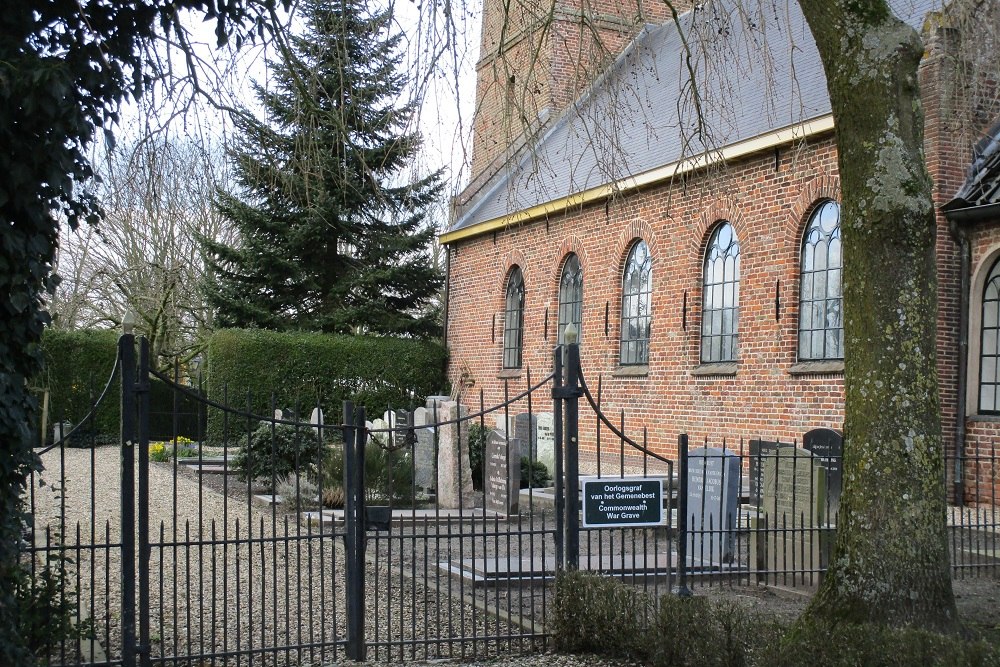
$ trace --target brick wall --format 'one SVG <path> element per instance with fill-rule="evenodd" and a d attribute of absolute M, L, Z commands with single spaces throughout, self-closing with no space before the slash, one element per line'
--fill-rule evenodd
<path fill-rule="evenodd" d="M 511 380 L 510 391 L 525 386 L 529 367 L 535 380 L 550 372 L 557 320 L 559 275 L 567 251 L 579 255 L 584 274 L 584 301 L 581 340 L 584 375 L 595 392 L 600 378 L 604 408 L 610 416 L 627 407 L 631 436 L 641 438 L 644 425 L 651 448 L 673 453 L 678 433 L 688 432 L 694 439 L 744 436 L 791 440 L 816 427 L 841 428 L 843 419 L 843 380 L 841 374 L 790 375 L 797 358 L 798 272 L 801 237 L 813 205 L 822 199 L 839 197 L 833 138 L 829 137 L 780 152 L 777 167 L 773 152 L 727 166 L 724 171 L 688 179 L 686 184 L 665 185 L 558 217 L 452 244 L 448 333 L 452 374 L 466 368 L 488 406 L 503 400 L 501 357 L 504 278 L 513 263 L 522 266 L 526 289 L 524 317 L 524 372 Z M 731 220 L 741 242 L 740 331 L 739 367 L 736 376 L 691 376 L 700 359 L 701 272 L 704 248 L 717 220 Z M 652 336 L 648 374 L 643 377 L 617 377 L 622 273 L 627 253 L 636 237 L 648 242 L 653 259 Z M 594 446 L 594 419 L 581 420 L 583 447 Z"/>
<path fill-rule="evenodd" d="M 549 372 L 558 319 L 558 281 L 566 253 L 576 252 L 584 271 L 582 358 L 584 374 L 595 393 L 600 383 L 603 408 L 609 416 L 627 410 L 629 434 L 661 452 L 673 454 L 678 433 L 689 432 L 693 440 L 729 438 L 800 439 L 808 429 L 843 427 L 843 374 L 791 374 L 797 359 L 799 257 L 802 233 L 812 207 L 823 198 L 839 199 L 835 143 L 829 135 L 781 149 L 777 159 L 771 151 L 677 183 L 663 185 L 522 226 L 452 244 L 448 333 L 453 381 L 464 371 L 473 383 L 465 402 L 491 405 L 520 390 Z M 507 49 L 505 58 L 498 58 L 497 0 L 487 0 L 475 143 L 474 175 L 498 158 L 524 125 L 502 124 L 511 107 L 496 92 L 505 75 L 524 71 L 526 44 L 536 51 L 544 68 L 530 72 L 531 111 L 568 105 L 603 57 L 581 35 L 579 20 L 553 20 L 543 37 L 536 33 Z M 696 376 L 690 372 L 699 366 L 702 256 L 715 222 L 731 220 L 742 245 L 739 365 L 735 376 Z M 959 427 L 965 426 L 966 456 L 989 454 L 1000 437 L 1000 419 L 978 416 L 972 399 L 968 415 L 958 415 L 959 377 L 960 256 L 944 216 L 937 215 L 938 316 L 937 355 L 945 447 L 952 456 Z M 925 151 L 937 208 L 951 199 L 964 180 L 972 145 L 982 128 L 971 128 L 958 122 L 954 63 L 941 52 L 948 46 L 931 37 L 919 74 L 925 114 Z M 622 377 L 617 368 L 622 269 L 628 251 L 636 237 L 647 241 L 653 257 L 652 336 L 649 369 L 645 376 Z M 505 373 L 501 368 L 504 278 L 513 263 L 522 267 L 526 289 L 523 372 Z M 981 462 L 964 466 L 967 500 L 982 500 L 996 492 L 996 469 Z M 1000 221 L 973 232 L 973 274 L 1000 253 Z M 603 0 L 588 3 L 590 12 L 618 14 L 618 32 L 607 32 L 608 55 L 622 46 L 631 33 L 620 29 L 634 10 Z M 595 447 L 594 418 L 585 411 L 581 421 L 582 446 Z M 531 26 L 524 14 L 517 14 L 516 26 Z M 551 410 L 545 396 L 532 409 Z"/>

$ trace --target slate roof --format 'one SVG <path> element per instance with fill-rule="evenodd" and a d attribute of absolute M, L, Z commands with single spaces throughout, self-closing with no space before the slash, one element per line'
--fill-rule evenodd
<path fill-rule="evenodd" d="M 568 110 L 544 127 L 538 139 L 526 146 L 458 211 L 449 233 L 635 175 L 830 114 L 830 105 L 820 58 L 796 0 L 718 0 L 681 16 L 682 32 L 673 22 L 646 26 L 606 72 Z M 898 15 L 919 30 L 927 13 L 940 6 L 941 0 L 889 0 Z M 681 31 L 690 44 L 706 132 L 698 133 Z"/>
<path fill-rule="evenodd" d="M 946 212 L 962 209 L 1000 204 L 1000 121 L 990 129 L 985 137 L 978 142 L 973 150 L 973 160 L 969 168 L 966 180 L 952 201 L 948 202 L 943 208 Z"/>

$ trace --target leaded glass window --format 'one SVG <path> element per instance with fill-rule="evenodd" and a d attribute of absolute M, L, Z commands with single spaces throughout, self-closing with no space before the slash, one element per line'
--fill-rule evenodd
<path fill-rule="evenodd" d="M 738 345 L 738 318 L 740 267 L 740 245 L 730 222 L 722 222 L 713 233 L 707 249 L 704 267 L 701 346 L 701 361 L 706 363 L 735 361 L 737 357 Z"/>
<path fill-rule="evenodd" d="M 801 261 L 800 305 L 799 316 L 799 360 L 832 360 L 843 359 L 844 341 L 842 306 L 842 253 L 840 223 L 840 207 L 835 201 L 825 201 L 818 206 L 811 217 L 804 236 Z"/>
<path fill-rule="evenodd" d="M 576 327 L 579 342 L 580 337 L 582 318 L 583 286 L 582 269 L 577 254 L 570 254 L 564 263 L 560 280 L 558 322 L 558 344 L 564 344 L 564 333 L 567 326 L 571 323 Z"/>
<path fill-rule="evenodd" d="M 648 365 L 651 324 L 651 294 L 652 290 L 651 271 L 651 258 L 647 244 L 641 240 L 632 247 L 626 262 L 623 280 L 620 350 L 620 365 Z"/>
<path fill-rule="evenodd" d="M 503 346 L 503 368 L 521 368 L 522 357 L 523 313 L 525 291 L 522 273 L 520 268 L 515 266 L 511 271 L 508 278 L 506 289 Z"/>
<path fill-rule="evenodd" d="M 979 412 L 986 414 L 1000 414 L 1000 370 L 997 365 L 1000 360 L 1000 318 L 998 311 L 1000 307 L 1000 260 L 998 260 L 991 269 L 984 288 L 982 307 L 980 347 L 979 402 Z"/>

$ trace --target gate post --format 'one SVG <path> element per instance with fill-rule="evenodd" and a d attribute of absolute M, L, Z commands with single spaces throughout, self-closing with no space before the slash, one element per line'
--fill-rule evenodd
<path fill-rule="evenodd" d="M 688 530 L 687 526 L 688 512 L 688 470 L 689 466 L 688 453 L 688 435 L 685 433 L 678 436 L 679 480 L 679 484 L 677 504 L 677 511 L 678 519 L 677 524 L 678 584 L 673 592 L 679 597 L 691 597 L 692 593 L 687 584 L 687 562 Z"/>
<path fill-rule="evenodd" d="M 138 539 L 138 606 L 139 612 L 137 650 L 141 667 L 150 667 L 150 602 L 149 598 L 150 576 L 149 564 L 151 553 L 149 534 L 149 433 L 150 403 L 150 352 L 148 339 L 143 336 L 140 340 L 139 369 L 135 387 L 138 411 L 138 488 L 137 517 Z"/>
<path fill-rule="evenodd" d="M 363 407 L 355 409 L 352 402 L 344 401 L 344 431 L 345 461 L 344 470 L 345 510 L 345 582 L 347 638 L 346 653 L 349 659 L 360 662 L 366 660 L 365 627 L 365 551 L 366 533 L 365 518 L 364 453 L 367 434 L 365 427 L 365 411 Z"/>
<path fill-rule="evenodd" d="M 563 358 L 565 347 L 559 344 L 554 350 L 553 368 L 554 372 L 552 393 L 553 399 L 554 476 L 555 530 L 554 538 L 555 544 L 555 566 L 558 571 L 564 567 L 564 543 L 565 515 L 563 443 L 563 398 L 562 394 L 563 378 Z"/>
<path fill-rule="evenodd" d="M 121 581 L 122 667 L 135 667 L 136 663 L 135 534 L 135 441 L 136 399 L 135 388 L 136 370 L 135 339 L 132 331 L 133 321 L 127 313 L 123 325 L 123 334 L 119 339 L 119 352 L 121 364 L 120 443 L 121 494 L 120 531 L 121 537 Z"/>
<path fill-rule="evenodd" d="M 569 326 L 564 333 L 564 337 L 567 342 L 566 385 L 563 391 L 565 398 L 565 413 L 566 431 L 564 435 L 566 462 L 566 537 L 565 542 L 567 570 L 577 570 L 579 566 L 579 478 L 578 421 L 579 397 L 583 394 L 580 385 L 580 356 L 575 327 Z"/>

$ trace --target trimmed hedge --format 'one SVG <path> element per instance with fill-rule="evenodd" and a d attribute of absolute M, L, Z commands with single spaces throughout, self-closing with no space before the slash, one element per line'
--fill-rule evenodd
<path fill-rule="evenodd" d="M 209 340 L 207 355 L 207 392 L 212 400 L 242 409 L 249 405 L 253 413 L 263 416 L 271 415 L 271 395 L 279 408 L 300 408 L 307 413 L 318 401 L 325 409 L 328 423 L 339 422 L 342 401 L 349 400 L 368 407 L 371 414 L 380 414 L 388 407 L 408 407 L 412 401 L 421 405 L 424 397 L 441 390 L 445 385 L 446 349 L 436 342 L 384 337 L 335 335 L 315 333 L 281 333 L 263 330 L 218 330 Z M 225 434 L 222 411 L 212 409 L 208 418 L 208 439 L 214 443 L 237 438 L 245 428 L 245 423 L 229 418 L 230 433 Z"/>
<path fill-rule="evenodd" d="M 39 402 L 39 420 L 44 390 L 49 390 L 48 433 L 45 438 L 51 437 L 51 424 L 65 419 L 76 425 L 91 409 L 91 401 L 96 399 L 103 388 L 114 366 L 117 353 L 118 332 L 111 330 L 67 330 L 45 329 L 42 339 L 44 365 L 42 374 L 31 383 Z M 120 429 L 120 379 L 116 378 L 108 395 L 96 415 L 94 432 L 98 434 L 117 434 Z"/>
<path fill-rule="evenodd" d="M 50 438 L 53 422 L 66 420 L 75 426 L 91 410 L 91 401 L 96 400 L 108 379 L 117 357 L 119 332 L 111 330 L 64 330 L 46 329 L 43 335 L 42 347 L 45 363 L 43 373 L 32 382 L 32 390 L 39 402 L 39 420 L 44 390 L 49 390 L 49 413 L 46 439 Z M 152 380 L 150 384 L 150 440 L 166 440 L 172 438 L 176 425 L 177 435 L 195 440 L 205 429 L 198 424 L 198 407 L 192 399 L 180 394 L 175 399 L 174 392 L 163 382 Z M 120 430 L 121 383 L 118 375 L 98 411 L 93 424 L 81 437 L 74 436 L 73 445 L 89 446 L 95 442 L 117 441 Z"/>

